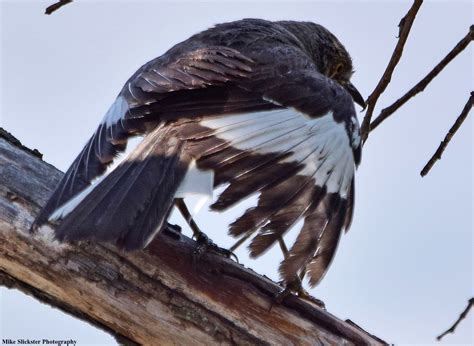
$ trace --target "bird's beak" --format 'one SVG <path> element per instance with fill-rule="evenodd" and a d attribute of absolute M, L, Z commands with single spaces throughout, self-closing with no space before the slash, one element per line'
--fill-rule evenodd
<path fill-rule="evenodd" d="M 364 109 L 365 109 L 366 105 L 365 101 L 361 94 L 360 93 L 352 83 L 348 82 L 344 85 L 344 86 L 349 93 L 352 97 L 354 101 Z"/>

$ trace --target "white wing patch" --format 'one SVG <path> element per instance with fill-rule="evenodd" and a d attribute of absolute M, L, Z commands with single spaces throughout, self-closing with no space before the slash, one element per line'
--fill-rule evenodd
<path fill-rule="evenodd" d="M 279 162 L 296 162 L 304 164 L 304 168 L 297 174 L 313 177 L 317 186 L 325 186 L 328 193 L 339 193 L 342 198 L 346 198 L 348 193 L 355 169 L 354 159 L 351 145 L 354 139 L 349 139 L 344 123 L 336 123 L 331 112 L 319 118 L 310 118 L 304 114 L 292 109 L 285 110 L 233 115 L 211 118 L 200 121 L 200 125 L 214 130 L 215 136 L 228 142 L 234 147 L 241 150 L 250 150 L 261 154 L 276 153 L 292 153 Z M 212 197 L 213 193 L 214 174 L 212 170 L 202 170 L 198 168 L 193 160 L 184 179 L 174 196 L 183 198 L 195 195 L 199 196 Z M 79 194 L 59 208 L 51 215 L 50 221 L 60 220 L 72 211 L 100 182 L 108 174 L 104 175 Z M 119 97 L 111 107 L 104 118 L 102 125 L 110 126 L 121 120 L 127 111 L 128 106 L 123 98 Z"/>
<path fill-rule="evenodd" d="M 234 147 L 241 150 L 248 150 L 263 154 L 282 152 L 291 152 L 291 154 L 280 162 L 297 162 L 304 163 L 304 168 L 297 174 L 312 176 L 317 186 L 326 186 L 328 194 L 337 192 L 346 199 L 354 172 L 355 166 L 351 143 L 344 122 L 339 123 L 335 121 L 332 112 L 318 118 L 311 118 L 300 112 L 292 109 L 288 110 L 254 113 L 243 115 L 235 115 L 201 120 L 200 125 L 216 130 L 213 135 L 228 142 Z"/>
<path fill-rule="evenodd" d="M 177 190 L 175 194 L 175 198 L 183 198 L 194 195 L 203 196 L 212 198 L 213 194 L 214 174 L 213 170 L 202 170 L 197 168 L 195 160 L 193 160 L 190 165 L 186 174 L 183 180 Z"/>

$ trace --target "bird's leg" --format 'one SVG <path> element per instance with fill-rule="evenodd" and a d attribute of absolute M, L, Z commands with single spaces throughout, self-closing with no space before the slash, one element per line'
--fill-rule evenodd
<path fill-rule="evenodd" d="M 293 292 L 305 292 L 302 287 L 302 278 L 298 277 L 294 281 L 286 285 L 285 289 L 277 295 L 276 300 L 277 303 L 282 303 L 283 299 Z M 285 259 L 289 256 L 289 251 L 284 240 L 282 236 L 278 237 L 278 242 L 281 250 Z M 233 246 L 229 248 L 229 251 L 233 251 L 236 249 L 252 235 L 248 234 L 237 241 Z"/>
<path fill-rule="evenodd" d="M 207 237 L 199 228 L 188 209 L 184 201 L 185 200 L 181 198 L 177 198 L 176 200 L 175 198 L 175 204 L 185 220 L 190 227 L 193 233 L 193 237 L 198 241 L 202 239 L 207 239 Z"/>
<path fill-rule="evenodd" d="M 280 303 L 289 295 L 293 292 L 295 292 L 297 296 L 305 300 L 312 302 L 320 307 L 325 309 L 325 304 L 320 300 L 310 295 L 303 287 L 302 283 L 304 277 L 306 273 L 306 267 L 304 267 L 300 274 L 296 276 L 294 280 L 286 283 L 285 288 L 281 292 L 277 294 L 276 298 L 276 302 Z M 285 259 L 289 256 L 289 252 L 283 238 L 280 236 L 278 240 Z"/>
<path fill-rule="evenodd" d="M 229 251 L 233 252 L 234 251 L 244 242 L 251 236 L 249 235 L 247 235 L 241 238 L 232 245 L 229 249 Z"/>
<path fill-rule="evenodd" d="M 304 267 L 302 271 L 300 273 L 298 277 L 299 286 L 296 291 L 297 295 L 301 298 L 311 302 L 315 304 L 324 309 L 326 309 L 325 307 L 325 303 L 319 299 L 316 298 L 311 295 L 302 287 L 302 283 L 307 271 L 306 267 Z"/>
<path fill-rule="evenodd" d="M 282 236 L 279 236 L 278 239 L 278 243 L 279 241 L 280 248 L 283 253 L 285 259 L 289 256 L 289 252 L 285 242 Z"/>
<path fill-rule="evenodd" d="M 303 299 L 311 302 L 315 304 L 324 309 L 325 309 L 325 304 L 320 300 L 312 296 L 304 289 L 302 285 L 303 279 L 306 273 L 306 268 L 303 268 L 300 274 L 295 277 L 295 279 L 285 284 L 285 288 L 280 292 L 276 296 L 275 302 L 279 304 L 282 303 L 285 298 L 294 292 L 299 297 Z M 289 256 L 289 251 L 284 240 L 281 235 L 278 239 L 279 245 L 285 259 Z M 237 248 L 246 240 L 250 237 L 250 234 L 238 240 L 232 247 L 230 247 L 229 251 L 233 251 Z M 273 304 L 271 304 L 270 311 L 273 306 Z"/>
<path fill-rule="evenodd" d="M 287 283 L 283 291 L 282 291 L 277 295 L 276 300 L 277 303 L 281 303 L 287 296 L 291 294 L 291 292 L 297 292 L 302 289 L 302 283 L 299 277 L 297 277 L 294 281 Z M 284 259 L 287 259 L 289 255 L 289 252 L 285 242 L 282 236 L 281 235 L 278 239 L 279 245 L 282 252 L 284 256 Z"/>
<path fill-rule="evenodd" d="M 229 258 L 233 255 L 237 260 L 237 258 L 231 251 L 219 247 L 203 232 L 202 232 L 189 211 L 183 199 L 181 198 L 175 199 L 175 204 L 178 209 L 190 227 L 193 233 L 193 237 L 198 244 L 198 246 L 195 251 L 195 257 L 198 259 L 205 252 L 209 250 L 220 254 L 224 256 Z"/>
<path fill-rule="evenodd" d="M 298 297 L 302 299 L 310 302 L 320 307 L 321 308 L 325 309 L 325 305 L 324 302 L 316 298 L 311 295 L 303 288 L 302 283 L 301 274 L 296 276 L 294 280 L 286 282 L 285 287 L 281 292 L 277 294 L 276 298 L 276 302 L 280 304 L 287 297 L 292 293 L 295 293 Z"/>

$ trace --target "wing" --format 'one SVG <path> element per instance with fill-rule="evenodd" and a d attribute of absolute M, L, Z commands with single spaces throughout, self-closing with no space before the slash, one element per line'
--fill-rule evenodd
<path fill-rule="evenodd" d="M 254 94 L 241 89 L 225 85 L 237 80 L 247 78 L 252 70 L 252 60 L 235 50 L 225 47 L 209 47 L 196 49 L 190 52 L 168 54 L 149 62 L 141 68 L 129 79 L 93 135 L 67 171 L 46 205 L 44 206 L 31 228 L 34 229 L 46 222 L 51 214 L 89 186 L 94 179 L 102 175 L 118 154 L 125 150 L 129 137 L 146 132 L 158 122 L 184 116 L 208 114 L 220 114 L 241 109 L 247 110 L 271 108 L 275 107 Z"/>
<path fill-rule="evenodd" d="M 232 235 L 248 237 L 258 232 L 251 244 L 252 256 L 259 256 L 300 219 L 305 219 L 303 228 L 280 269 L 285 280 L 290 282 L 298 272 L 307 268 L 312 284 L 317 283 L 325 272 L 333 256 L 342 229 L 348 225 L 352 214 L 354 165 L 360 161 L 360 142 L 358 125 L 351 97 L 342 87 L 317 72 L 311 60 L 297 47 L 283 46 L 260 46 L 244 55 L 230 48 L 216 47 L 200 48 L 184 53 L 177 50 L 145 65 L 129 80 L 94 135 L 68 171 L 37 221 L 36 226 L 47 219 L 51 212 L 85 189 L 94 178 L 102 174 L 117 152 L 124 149 L 128 137 L 164 121 L 185 144 L 185 152 L 195 158 L 199 168 L 215 170 L 215 185 L 230 183 L 211 208 L 222 211 L 256 192 L 260 193 L 258 205 L 248 210 L 230 226 Z M 116 195 L 120 192 L 120 204 L 125 213 L 129 202 L 133 213 L 142 211 L 140 205 L 132 206 L 133 196 L 115 188 L 114 177 L 121 182 L 129 170 L 126 161 L 121 171 L 101 181 L 97 190 L 85 191 L 84 196 L 107 205 L 106 193 Z M 75 198 L 73 203 L 60 208 L 54 214 L 62 218 L 70 206 L 85 217 L 94 210 Z M 145 191 L 154 184 L 153 179 L 141 180 L 134 176 L 129 179 L 140 185 L 140 190 Z M 78 230 L 79 238 L 94 238 L 93 232 L 100 229 Z M 143 172 L 149 160 L 145 157 L 136 168 Z M 135 247 L 144 246 L 142 235 L 136 235 Z M 99 220 L 88 220 L 92 227 L 100 227 Z M 108 241 L 118 241 L 111 235 L 103 237 Z M 169 190 L 166 197 L 172 200 L 174 191 Z M 287 108 L 290 113 L 270 111 Z M 68 239 L 67 229 L 63 227 L 63 238 Z M 126 234 L 117 229 L 114 234 Z M 163 219 L 163 215 L 157 215 L 155 219 Z"/>
<path fill-rule="evenodd" d="M 254 92 L 260 92 L 265 99 L 285 107 L 285 110 L 253 113 L 220 117 L 205 117 L 178 124 L 183 139 L 188 141 L 188 150 L 197 158 L 198 165 L 201 169 L 214 171 L 215 185 L 229 184 L 210 208 L 217 211 L 223 211 L 259 191 L 258 206 L 249 209 L 230 226 L 230 235 L 246 238 L 256 234 L 250 245 L 251 256 L 260 256 L 300 220 L 304 219 L 303 227 L 287 258 L 281 263 L 280 270 L 283 278 L 288 282 L 293 280 L 297 274 L 306 268 L 312 285 L 317 284 L 327 269 L 333 257 L 342 230 L 349 226 L 353 208 L 353 188 L 354 170 L 360 159 L 360 145 L 359 128 L 352 99 L 343 88 L 312 69 L 307 69 L 263 75 L 246 83 L 245 87 Z"/>

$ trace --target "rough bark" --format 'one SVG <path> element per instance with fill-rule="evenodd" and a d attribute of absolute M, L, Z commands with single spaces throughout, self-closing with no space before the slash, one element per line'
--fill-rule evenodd
<path fill-rule="evenodd" d="M 0 285 L 18 289 L 38 299 L 86 321 L 114 335 L 120 343 L 129 344 L 296 344 L 300 345 L 329 344 L 386 344 L 381 340 L 367 333 L 352 323 L 341 321 L 326 311 L 296 297 L 290 296 L 281 303 L 273 305 L 275 295 L 282 289 L 276 283 L 226 258 L 207 253 L 197 262 L 193 262 L 194 241 L 182 235 L 163 232 L 143 251 L 124 253 L 110 245 L 83 243 L 73 245 L 61 244 L 53 240 L 51 228 L 31 236 L 28 232 L 29 227 L 39 209 L 45 202 L 63 173 L 4 136 L 0 136 Z"/>

